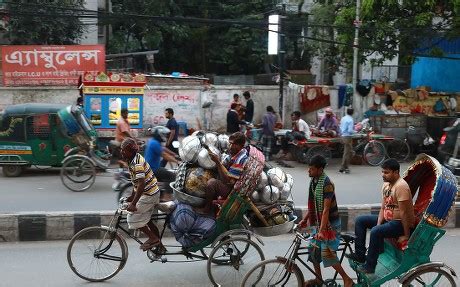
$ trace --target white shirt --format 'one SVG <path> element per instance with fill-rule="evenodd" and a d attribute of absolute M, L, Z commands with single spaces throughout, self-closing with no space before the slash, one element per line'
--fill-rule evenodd
<path fill-rule="evenodd" d="M 304 132 L 305 134 L 305 136 L 308 140 L 310 138 L 311 134 L 309 126 L 303 119 L 299 119 L 297 123 L 298 128 L 300 132 Z"/>

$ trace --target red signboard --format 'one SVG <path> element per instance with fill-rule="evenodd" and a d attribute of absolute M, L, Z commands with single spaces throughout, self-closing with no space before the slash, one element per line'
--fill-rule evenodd
<path fill-rule="evenodd" d="M 57 46 L 53 45 L 49 46 L 1 46 L 2 60 L 3 82 L 5 86 L 30 86 L 53 85 L 62 86 L 77 85 L 79 76 L 87 72 L 97 74 L 98 72 L 105 71 L 105 47 L 102 45 L 69 45 Z"/>

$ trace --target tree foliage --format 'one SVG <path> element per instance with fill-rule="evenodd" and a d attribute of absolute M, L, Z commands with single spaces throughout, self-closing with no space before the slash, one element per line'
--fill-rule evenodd
<path fill-rule="evenodd" d="M 362 0 L 361 19 L 362 23 L 359 36 L 360 62 L 364 62 L 371 55 L 377 56 L 373 61 L 380 63 L 387 59 L 392 59 L 399 54 L 401 63 L 409 64 L 413 62 L 417 54 L 424 54 L 439 55 L 440 50 L 435 46 L 440 40 L 460 37 L 459 29 L 460 21 L 459 16 L 460 0 L 433 0 L 421 1 L 399 0 Z M 355 18 L 356 1 L 338 0 L 336 1 L 329 1 L 333 7 L 334 15 L 323 16 L 319 14 L 315 15 L 320 18 L 325 17 L 329 24 L 334 26 L 336 32 L 335 37 L 338 55 L 346 62 L 351 63 L 353 47 L 354 29 L 353 23 Z"/>
<path fill-rule="evenodd" d="M 160 50 L 155 59 L 155 67 L 160 71 L 168 72 L 175 71 L 182 71 L 192 74 L 214 73 L 221 74 L 243 74 L 260 73 L 266 71 L 267 64 L 277 60 L 267 56 L 267 25 L 261 26 L 221 24 L 213 24 L 198 22 L 173 22 L 134 16 L 119 18 L 113 21 L 114 36 L 107 50 L 112 53 L 131 51 Z M 114 14 L 120 13 L 137 14 L 145 16 L 183 17 L 207 19 L 220 19 L 244 21 L 250 21 L 254 20 L 267 21 L 268 15 L 280 9 L 272 1 L 254 0 L 250 1 L 240 0 L 225 1 L 193 0 L 163 1 L 153 0 L 112 0 Z M 296 38 L 286 41 L 289 53 L 287 62 L 297 67 L 309 62 L 305 60 L 307 54 L 302 54 L 298 51 L 303 49 Z"/>
<path fill-rule="evenodd" d="M 82 10 L 84 7 L 84 0 L 63 0 L 43 1 L 38 0 L 30 1 L 19 0 L 17 1 L 10 1 L 5 4 L 7 15 L 7 21 L 6 30 L 4 37 L 9 40 L 12 44 L 31 44 L 39 45 L 41 44 L 48 45 L 77 44 L 85 29 L 84 25 L 78 17 L 82 14 Z M 64 12 L 65 17 L 61 17 Z"/>

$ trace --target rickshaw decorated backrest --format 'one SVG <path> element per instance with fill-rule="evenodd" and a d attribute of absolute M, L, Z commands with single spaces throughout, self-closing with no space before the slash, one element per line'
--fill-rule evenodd
<path fill-rule="evenodd" d="M 417 223 L 424 218 L 428 224 L 438 227 L 443 227 L 447 222 L 449 213 L 455 201 L 457 193 L 457 182 L 455 177 L 452 172 L 443 166 L 434 158 L 425 154 L 420 154 L 413 163 L 406 171 L 403 176 L 411 190 L 413 198 L 416 198 L 414 205 L 414 211 Z"/>
<path fill-rule="evenodd" d="M 247 195 L 254 191 L 258 183 L 260 176 L 265 164 L 265 158 L 262 152 L 254 146 L 250 145 L 246 147 L 248 154 L 248 159 L 244 167 L 243 172 L 239 179 L 235 184 L 233 189 L 239 193 L 245 195 Z"/>
<path fill-rule="evenodd" d="M 248 154 L 248 159 L 244 167 L 243 172 L 239 179 L 235 184 L 233 189 L 227 200 L 223 203 L 221 211 L 218 216 L 222 221 L 223 219 L 229 223 L 235 223 L 241 220 L 242 216 L 249 207 L 247 201 L 249 200 L 248 195 L 257 187 L 260 176 L 265 164 L 265 158 L 262 152 L 254 146 L 250 145 L 246 147 Z"/>

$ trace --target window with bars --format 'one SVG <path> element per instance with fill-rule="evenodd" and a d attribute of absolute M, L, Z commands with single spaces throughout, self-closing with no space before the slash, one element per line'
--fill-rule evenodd
<path fill-rule="evenodd" d="M 42 115 L 37 115 L 31 116 L 27 118 L 27 137 L 30 139 L 36 138 L 43 139 L 49 139 L 51 130 L 49 122 L 49 116 L 48 114 L 44 114 Z"/>

